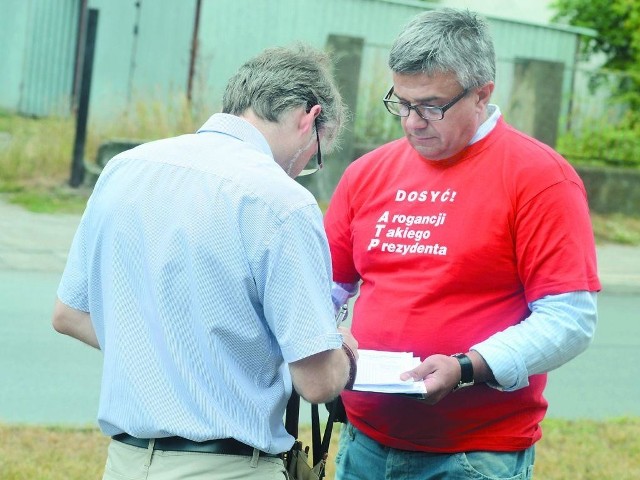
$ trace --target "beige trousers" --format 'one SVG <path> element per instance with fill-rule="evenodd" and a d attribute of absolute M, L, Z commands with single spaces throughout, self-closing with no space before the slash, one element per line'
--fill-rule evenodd
<path fill-rule="evenodd" d="M 176 480 L 183 479 L 196 480 L 200 479 L 215 480 L 240 479 L 253 479 L 282 480 L 287 478 L 282 459 L 271 457 L 259 456 L 256 449 L 253 457 L 217 454 L 153 450 L 152 444 L 149 449 L 135 447 L 112 440 L 109 446 L 108 453 L 103 480 Z"/>

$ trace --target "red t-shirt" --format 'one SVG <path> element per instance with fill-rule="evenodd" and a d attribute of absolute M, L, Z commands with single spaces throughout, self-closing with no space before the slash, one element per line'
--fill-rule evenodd
<path fill-rule="evenodd" d="M 429 355 L 465 352 L 473 345 L 525 319 L 530 313 L 527 304 L 546 295 L 582 290 L 595 291 L 600 289 L 596 271 L 595 250 L 584 185 L 572 167 L 551 148 L 513 129 L 501 119 L 490 134 L 451 159 L 436 162 L 424 161 L 404 138 L 387 144 L 352 162 L 339 183 L 324 219 L 333 258 L 334 281 L 343 282 L 363 281 L 355 306 L 352 329 L 361 349 L 412 351 L 423 359 Z M 343 397 L 350 423 L 382 444 L 399 449 L 438 452 L 481 450 L 511 451 L 527 448 L 541 437 L 539 422 L 543 419 L 548 402 L 542 397 L 547 375 L 530 376 L 530 386 L 514 392 L 501 392 L 482 384 L 449 395 L 434 407 L 397 395 L 345 391 Z"/>

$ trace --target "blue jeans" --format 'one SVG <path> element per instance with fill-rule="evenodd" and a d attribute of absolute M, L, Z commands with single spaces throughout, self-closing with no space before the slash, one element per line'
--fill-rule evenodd
<path fill-rule="evenodd" d="M 339 448 L 336 457 L 336 480 L 455 480 L 529 480 L 533 478 L 533 466 L 535 454 L 535 446 L 522 451 L 514 452 L 490 452 L 484 451 L 448 454 L 417 452 L 401 450 L 386 447 L 365 435 L 350 424 L 342 425 Z"/>

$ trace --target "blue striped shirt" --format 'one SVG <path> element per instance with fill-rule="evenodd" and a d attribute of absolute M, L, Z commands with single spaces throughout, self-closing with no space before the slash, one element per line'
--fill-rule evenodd
<path fill-rule="evenodd" d="M 104 358 L 98 422 L 107 436 L 125 432 L 138 437 L 149 438 L 177 435 L 197 441 L 231 437 L 270 453 L 284 452 L 294 440 L 284 429 L 282 418 L 292 385 L 287 363 L 342 345 L 342 338 L 335 328 L 331 298 L 331 265 L 321 212 L 312 194 L 290 178 L 275 162 L 264 136 L 249 123 L 232 115 L 216 114 L 195 134 L 148 143 L 114 157 L 103 171 L 90 199 L 73 242 L 58 292 L 59 299 L 70 307 L 90 313 Z"/>

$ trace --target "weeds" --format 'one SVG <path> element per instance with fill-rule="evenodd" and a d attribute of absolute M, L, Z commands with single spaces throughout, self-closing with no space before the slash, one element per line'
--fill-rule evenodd
<path fill-rule="evenodd" d="M 622 418 L 605 421 L 545 419 L 542 423 L 543 437 L 536 447 L 535 478 L 550 480 L 565 480 L 569 478 L 579 480 L 628 480 L 640 478 L 640 419 Z M 0 424 L 0 472 L 3 480 L 43 479 L 50 480 L 84 480 L 101 478 L 109 440 L 94 428 L 76 428 L 6 425 Z M 336 424 L 331 438 L 326 480 L 334 479 L 340 425 Z M 305 445 L 310 445 L 310 428 L 301 426 L 300 437 Z"/>
<path fill-rule="evenodd" d="M 48 213 L 81 213 L 91 191 L 90 187 L 75 189 L 68 187 L 76 126 L 71 118 L 27 118 L 0 112 L 0 193 L 5 193 L 9 201 L 22 205 L 32 211 Z M 179 98 L 172 103 L 152 102 L 137 105 L 117 122 L 96 126 L 90 129 L 86 144 L 86 161 L 94 160 L 99 145 L 107 139 L 122 138 L 137 139 L 141 141 L 156 139 L 195 131 L 204 120 L 199 112 L 194 111 L 185 99 Z M 640 245 L 640 218 L 623 216 L 619 214 L 607 215 L 592 214 L 592 221 L 597 242 Z M 399 123 L 379 105 L 358 115 L 355 129 L 359 132 L 357 142 L 370 142 L 371 138 L 395 138 L 401 136 Z M 370 91 L 370 97 L 379 96 L 377 91 Z"/>

